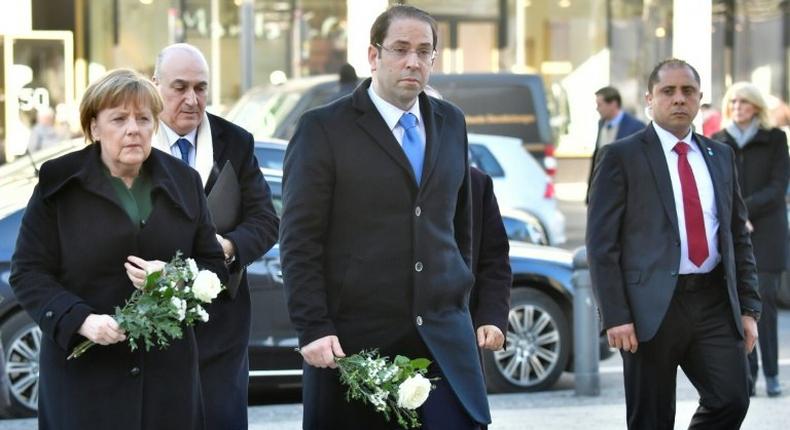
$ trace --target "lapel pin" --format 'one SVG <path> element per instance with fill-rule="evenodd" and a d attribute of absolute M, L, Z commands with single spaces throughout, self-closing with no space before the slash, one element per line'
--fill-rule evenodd
<path fill-rule="evenodd" d="M 712 149 L 708 147 L 707 150 L 707 152 L 709 156 L 713 156 L 714 155 Z"/>

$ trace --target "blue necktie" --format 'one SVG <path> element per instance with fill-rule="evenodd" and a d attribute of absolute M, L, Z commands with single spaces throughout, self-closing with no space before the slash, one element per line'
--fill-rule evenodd
<path fill-rule="evenodd" d="M 399 125 L 404 129 L 404 133 L 402 141 L 402 147 L 413 169 L 417 184 L 420 185 L 424 156 L 424 150 L 422 140 L 417 128 L 417 117 L 408 112 L 403 114 L 399 121 Z"/>
<path fill-rule="evenodd" d="M 189 156 L 191 145 L 188 140 L 183 138 L 179 138 L 176 143 L 181 153 L 181 158 L 185 163 L 189 165 Z"/>

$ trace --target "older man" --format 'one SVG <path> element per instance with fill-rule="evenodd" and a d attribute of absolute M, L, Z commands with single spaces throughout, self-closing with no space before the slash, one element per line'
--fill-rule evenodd
<path fill-rule="evenodd" d="M 226 231 L 219 231 L 217 238 L 223 249 L 229 271 L 239 285 L 233 285 L 207 308 L 211 320 L 196 327 L 199 351 L 201 382 L 208 429 L 247 429 L 248 348 L 251 315 L 249 291 L 246 278 L 245 267 L 260 257 L 276 243 L 278 235 L 278 219 L 272 204 L 270 190 L 260 171 L 253 150 L 253 138 L 247 131 L 217 116 L 205 112 L 208 89 L 208 68 L 205 58 L 197 48 L 187 44 L 174 44 L 163 49 L 157 58 L 154 80 L 164 101 L 164 109 L 160 116 L 161 125 L 154 146 L 179 158 L 199 172 L 207 194 L 211 192 L 221 170 L 229 163 L 235 173 L 241 193 L 238 224 Z"/>

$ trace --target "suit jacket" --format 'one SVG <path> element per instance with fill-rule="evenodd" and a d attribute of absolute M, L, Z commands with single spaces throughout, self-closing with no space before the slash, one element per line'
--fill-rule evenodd
<path fill-rule="evenodd" d="M 656 333 L 667 311 L 677 283 L 681 246 L 674 198 L 666 159 L 657 134 L 652 126 L 627 138 L 603 147 L 599 162 L 595 167 L 589 201 L 586 241 L 593 287 L 598 300 L 604 329 L 628 323 L 634 323 L 639 341 L 649 341 Z M 743 308 L 760 309 L 756 271 L 749 234 L 746 229 L 747 211 L 740 194 L 736 173 L 735 158 L 731 148 L 694 133 L 694 138 L 700 147 L 713 183 L 717 213 L 719 221 L 718 242 L 733 319 L 739 333 L 743 335 L 740 315 Z"/>
<path fill-rule="evenodd" d="M 742 149 L 737 145 L 733 137 L 724 129 L 712 137 L 729 145 L 735 152 L 741 190 L 754 230 L 751 235 L 757 267 L 760 272 L 780 272 L 785 269 L 788 225 L 785 198 L 790 172 L 790 164 L 786 134 L 776 127 L 769 130 L 761 129 Z"/>
<path fill-rule="evenodd" d="M 203 428 L 203 410 L 198 372 L 198 353 L 192 328 L 185 328 L 183 339 L 174 339 L 166 350 L 142 348 L 132 352 L 126 342 L 94 347 L 78 359 L 67 361 L 66 357 L 83 338 L 77 333 L 89 313 L 113 314 L 116 306 L 122 306 L 134 291 L 123 266 L 128 255 L 169 261 L 179 249 L 184 256 L 194 258 L 199 266 L 214 271 L 224 282 L 227 278 L 221 247 L 217 243 L 198 174 L 181 162 L 155 149 L 142 165 L 152 181 L 152 212 L 142 225 L 132 223 L 103 170 L 98 143 L 43 164 L 39 181 L 25 212 L 12 261 L 10 284 L 20 303 L 42 330 L 40 358 L 39 425 L 41 429 L 79 429 L 92 428 L 143 429 Z"/>
<path fill-rule="evenodd" d="M 510 292 L 512 284 L 512 273 L 509 260 L 509 243 L 494 193 L 492 178 L 473 166 L 470 171 L 472 192 L 472 236 L 473 242 L 472 265 L 474 269 L 475 281 L 470 300 L 470 309 L 475 328 L 485 325 L 496 325 L 503 333 L 507 333 L 508 317 L 510 306 Z"/>
<path fill-rule="evenodd" d="M 641 121 L 623 110 L 623 116 L 620 123 L 615 137 L 615 141 L 620 140 L 637 132 L 645 128 L 645 124 Z M 605 122 L 602 118 L 598 122 L 598 132 L 596 136 L 596 142 L 593 154 L 592 155 L 588 180 L 588 194 L 586 198 L 589 202 L 589 190 L 591 185 L 594 169 L 597 162 L 601 146 L 599 141 L 600 137 L 600 132 Z"/>
<path fill-rule="evenodd" d="M 469 295 L 474 281 L 471 270 L 471 210 L 466 131 L 463 113 L 450 103 L 419 95 L 426 134 L 425 160 L 421 186 L 417 185 L 407 157 L 366 92 L 371 82 L 369 78 L 350 95 L 304 114 L 286 151 L 283 184 L 283 210 L 280 241 L 284 281 L 291 318 L 302 346 L 327 335 L 337 335 L 346 355 L 370 348 L 379 348 L 384 355 L 426 356 L 434 360 L 472 418 L 484 424 L 490 419 L 473 327 L 468 307 Z M 333 403 L 333 410 L 343 410 L 347 402 L 342 398 L 320 400 Z M 305 427 L 315 418 L 305 402 Z M 313 371 L 305 371 L 305 387 L 312 386 Z"/>
<path fill-rule="evenodd" d="M 229 161 L 234 168 L 241 191 L 241 219 L 233 230 L 221 234 L 233 243 L 236 251 L 236 260 L 227 268 L 231 274 L 241 272 L 241 279 L 235 299 L 224 293 L 207 306 L 210 317 L 209 321 L 196 326 L 208 428 L 220 427 L 237 428 L 246 427 L 248 372 L 248 350 L 251 320 L 251 303 L 245 268 L 259 258 L 277 242 L 279 222 L 272 203 L 270 189 L 260 171 L 258 163 L 254 155 L 254 143 L 252 135 L 242 128 L 212 114 L 206 114 L 197 134 L 196 168 L 200 174 L 207 194 L 211 191 L 223 166 Z M 160 136 L 155 141 L 157 146 L 170 153 L 168 142 L 160 128 Z"/>

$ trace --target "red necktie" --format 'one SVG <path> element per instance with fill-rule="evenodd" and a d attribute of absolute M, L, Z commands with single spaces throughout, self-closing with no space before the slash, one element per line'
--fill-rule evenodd
<path fill-rule="evenodd" d="M 683 200 L 683 206 L 688 247 L 688 254 L 690 261 L 698 267 L 702 265 L 709 255 L 702 208 L 693 172 L 687 158 L 687 154 L 689 150 L 689 145 L 681 141 L 675 145 L 674 150 L 678 155 L 678 169 L 682 192 Z"/>

